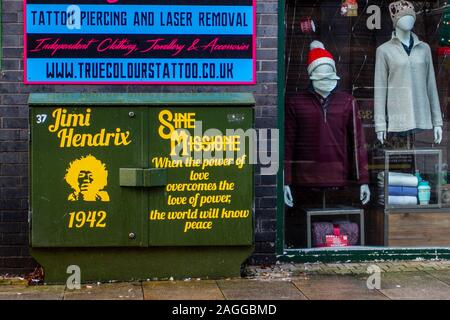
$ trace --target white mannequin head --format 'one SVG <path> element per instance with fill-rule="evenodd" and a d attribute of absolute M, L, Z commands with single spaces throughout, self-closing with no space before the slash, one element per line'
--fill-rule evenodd
<path fill-rule="evenodd" d="M 315 91 L 324 97 L 326 97 L 336 88 L 339 77 L 337 77 L 332 66 L 327 64 L 323 64 L 316 67 L 312 72 L 310 78 L 311 78 L 313 87 Z"/>
<path fill-rule="evenodd" d="M 397 28 L 399 29 L 406 32 L 412 30 L 414 26 L 415 22 L 415 18 L 414 17 L 410 15 L 406 15 L 406 16 L 401 17 L 398 21 L 396 25 L 396 30 Z"/>

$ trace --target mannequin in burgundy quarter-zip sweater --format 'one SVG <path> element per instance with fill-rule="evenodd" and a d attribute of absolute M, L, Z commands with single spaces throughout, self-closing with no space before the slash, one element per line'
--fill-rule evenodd
<path fill-rule="evenodd" d="M 358 116 L 358 108 L 355 98 L 349 94 L 335 91 L 339 78 L 336 74 L 336 69 L 333 57 L 329 52 L 325 50 L 322 43 L 318 41 L 312 41 L 308 61 L 308 71 L 311 81 L 311 87 L 290 97 L 286 102 L 285 123 L 285 185 L 284 192 L 286 205 L 292 207 L 294 203 L 290 186 L 321 188 L 346 187 L 353 176 L 360 185 L 360 199 L 364 205 L 370 201 L 367 152 L 365 148 L 365 141 L 361 122 Z"/>

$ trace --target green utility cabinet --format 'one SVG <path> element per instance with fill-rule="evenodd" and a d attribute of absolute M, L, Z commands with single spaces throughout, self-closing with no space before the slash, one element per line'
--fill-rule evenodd
<path fill-rule="evenodd" d="M 241 265 L 253 250 L 253 179 L 252 152 L 255 142 L 250 139 L 252 135 L 254 98 L 250 93 L 223 94 L 31 94 L 30 99 L 30 231 L 31 253 L 44 268 L 46 282 L 65 282 L 68 276 L 67 267 L 74 265 L 80 267 L 82 281 L 153 279 L 196 277 L 211 278 L 239 276 Z"/>

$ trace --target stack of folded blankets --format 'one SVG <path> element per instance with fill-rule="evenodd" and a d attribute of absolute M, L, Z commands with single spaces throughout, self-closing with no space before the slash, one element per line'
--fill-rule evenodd
<path fill-rule="evenodd" d="M 411 174 L 402 173 L 394 172 L 389 172 L 388 183 L 388 204 L 393 205 L 417 205 L 418 189 L 418 179 L 415 175 Z M 381 172 L 378 174 L 379 196 L 379 203 L 383 205 L 385 204 L 385 172 Z"/>

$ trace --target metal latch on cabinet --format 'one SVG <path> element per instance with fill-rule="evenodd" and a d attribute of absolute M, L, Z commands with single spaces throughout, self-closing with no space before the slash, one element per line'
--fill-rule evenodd
<path fill-rule="evenodd" d="M 119 177 L 119 182 L 120 186 L 125 187 L 159 187 L 167 185 L 167 169 L 155 168 L 144 169 L 142 168 L 120 168 Z"/>

